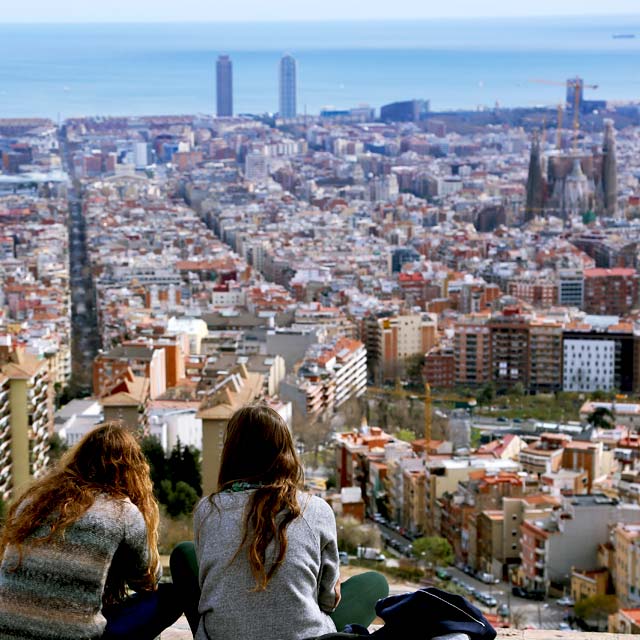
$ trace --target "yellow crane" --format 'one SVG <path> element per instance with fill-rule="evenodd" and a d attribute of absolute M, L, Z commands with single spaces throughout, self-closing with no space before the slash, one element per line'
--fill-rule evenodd
<path fill-rule="evenodd" d="M 424 394 L 419 394 L 403 389 L 400 380 L 396 379 L 395 386 L 393 389 L 376 387 L 371 386 L 367 387 L 367 392 L 374 394 L 393 395 L 400 397 L 408 397 L 423 400 L 425 416 L 424 421 L 425 455 L 428 459 L 428 451 L 432 437 L 432 406 L 433 402 L 444 402 L 465 403 L 468 407 L 472 407 L 476 405 L 476 398 L 469 398 L 461 401 L 460 397 L 439 396 L 434 398 L 431 393 L 431 387 L 427 381 L 424 386 Z"/>
<path fill-rule="evenodd" d="M 577 77 L 568 79 L 564 82 L 553 81 L 545 79 L 534 79 L 529 82 L 541 84 L 557 86 L 564 86 L 568 89 L 572 89 L 573 99 L 573 128 L 574 132 L 573 141 L 573 153 L 577 154 L 578 137 L 580 121 L 580 98 L 584 88 L 598 89 L 599 85 L 595 84 L 586 84 L 581 78 Z M 561 118 L 559 113 L 558 131 L 561 129 Z"/>

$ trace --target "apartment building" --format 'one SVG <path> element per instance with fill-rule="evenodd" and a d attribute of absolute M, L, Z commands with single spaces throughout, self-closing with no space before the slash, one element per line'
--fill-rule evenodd
<path fill-rule="evenodd" d="M 509 307 L 504 309 L 500 315 L 494 315 L 488 323 L 491 340 L 490 346 L 491 362 L 490 369 L 493 382 L 500 388 L 511 387 L 517 384 L 523 385 L 525 389 L 529 388 L 530 380 L 530 342 L 529 319 L 521 314 L 520 308 L 514 307 Z M 541 358 L 544 351 L 540 351 Z"/>
<path fill-rule="evenodd" d="M 640 607 L 640 519 L 638 522 L 624 523 L 618 523 L 613 530 L 612 537 L 615 550 L 615 570 L 613 576 L 616 595 L 624 607 Z"/>
<path fill-rule="evenodd" d="M 0 372 L 0 497 L 4 502 L 10 498 L 13 485 L 12 433 L 11 418 L 10 389 L 9 378 Z"/>
<path fill-rule="evenodd" d="M 235 411 L 244 405 L 264 397 L 264 382 L 262 374 L 249 372 L 244 365 L 240 364 L 227 378 L 220 383 L 202 403 L 196 415 L 202 422 L 202 485 L 204 494 L 208 494 L 216 490 L 220 466 L 220 458 L 224 441 L 224 436 L 228 420 Z"/>
<path fill-rule="evenodd" d="M 536 393 L 551 393 L 562 389 L 563 382 L 562 377 L 562 327 L 561 323 L 537 320 L 532 320 L 529 329 L 530 356 L 529 385 L 529 391 Z"/>
<path fill-rule="evenodd" d="M 638 274 L 634 268 L 595 268 L 584 270 L 584 310 L 588 313 L 598 315 L 612 315 L 623 316 L 627 314 L 638 305 Z"/>
<path fill-rule="evenodd" d="M 371 344 L 373 350 L 370 356 L 370 363 L 374 368 L 378 376 L 385 380 L 393 380 L 404 372 L 404 360 L 411 355 L 425 354 L 436 344 L 437 336 L 437 315 L 430 313 L 421 313 L 416 314 L 398 315 L 376 319 L 368 325 L 367 330 L 368 338 L 367 345 Z"/>
<path fill-rule="evenodd" d="M 131 369 L 127 369 L 121 374 L 112 380 L 111 384 L 100 398 L 105 421 L 115 421 L 123 423 L 132 430 L 148 434 L 149 424 L 149 415 L 150 387 L 148 378 L 134 375 Z"/>
<path fill-rule="evenodd" d="M 584 331 L 573 328 L 565 330 L 563 334 L 563 351 L 562 362 L 563 390 L 584 392 L 616 389 L 622 392 L 633 392 L 636 385 L 637 371 L 639 363 L 637 350 L 638 346 L 630 324 L 617 322 L 617 317 L 607 319 L 603 318 L 598 324 L 584 326 Z"/>
<path fill-rule="evenodd" d="M 96 396 L 102 396 L 113 383 L 113 381 L 130 369 L 134 376 L 142 377 L 149 379 L 149 387 L 150 399 L 154 400 L 163 394 L 167 387 L 166 349 L 162 348 L 155 348 L 151 340 L 142 342 L 126 342 L 109 350 L 98 354 L 93 363 L 93 391 Z"/>
<path fill-rule="evenodd" d="M 7 476 L 8 460 L 5 459 L 4 476 L 3 481 L 6 492 L 16 491 L 25 486 L 32 477 L 37 478 L 44 474 L 48 465 L 49 438 L 53 430 L 53 412 L 52 391 L 48 375 L 47 363 L 17 348 L 10 356 L 10 360 L 2 368 L 2 373 L 5 379 L 2 385 L 2 394 L 8 391 L 8 420 L 10 424 L 10 445 L 6 444 L 6 438 L 3 444 L 11 448 L 10 483 Z M 7 421 L 7 408 L 5 404 L 0 411 L 3 421 Z M 5 423 L 5 439 L 7 435 Z"/>
<path fill-rule="evenodd" d="M 360 397 L 366 391 L 367 371 L 367 352 L 362 342 L 346 337 L 342 337 L 332 343 L 314 345 L 308 349 L 304 359 L 295 372 L 280 382 L 280 393 L 283 398 L 292 401 L 300 416 L 316 416 L 324 412 L 332 412 L 352 398 Z"/>
<path fill-rule="evenodd" d="M 597 569 L 599 546 L 609 540 L 609 528 L 616 523 L 639 522 L 640 506 L 636 505 L 618 504 L 618 500 L 595 494 L 564 496 L 561 508 L 553 512 L 549 518 L 541 520 L 527 521 L 522 524 L 522 571 L 526 586 L 533 588 L 547 590 L 551 583 L 568 585 L 573 566 L 588 570 Z"/>
<path fill-rule="evenodd" d="M 455 361 L 455 383 L 464 386 L 482 386 L 492 380 L 491 357 L 491 334 L 488 322 L 488 316 L 473 315 L 462 318 L 456 323 L 453 349 Z"/>

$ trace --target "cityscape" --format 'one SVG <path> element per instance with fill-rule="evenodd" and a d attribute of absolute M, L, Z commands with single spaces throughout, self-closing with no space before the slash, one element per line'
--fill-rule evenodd
<path fill-rule="evenodd" d="M 0 505 L 4 505 L 98 424 L 119 420 L 143 437 L 156 478 L 167 534 L 185 524 L 198 498 L 215 490 L 226 423 L 236 409 L 255 400 L 266 402 L 287 421 L 305 467 L 307 488 L 326 499 L 335 511 L 344 566 L 378 566 L 405 583 L 434 584 L 472 599 L 496 627 L 640 633 L 640 99 L 611 99 L 590 76 L 548 74 L 530 81 L 554 92 L 555 104 L 435 109 L 428 89 L 384 103 L 310 109 L 299 99 L 305 71 L 295 51 L 282 50 L 269 81 L 278 100 L 276 112 L 239 113 L 237 95 L 242 69 L 232 49 L 211 56 L 209 82 L 215 93 L 208 113 L 31 117 L 0 114 Z M 418 541 L 444 539 L 448 553 L 430 558 Z M 635 32 L 614 32 L 612 40 L 634 40 Z"/>

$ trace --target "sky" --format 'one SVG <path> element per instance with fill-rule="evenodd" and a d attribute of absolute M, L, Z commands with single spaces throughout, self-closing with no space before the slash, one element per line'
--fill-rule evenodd
<path fill-rule="evenodd" d="M 31 0 L 27 3 L 4 0 L 0 19 L 0 23 L 71 22 L 126 22 L 275 21 L 298 20 L 305 21 L 348 20 L 421 19 L 485 17 L 512 17 L 558 15 L 630 15 L 640 13 L 640 0 L 531 0 L 524 2 L 516 0 L 393 0 L 323 0 L 317 3 L 304 0 L 191 0 L 106 0 L 95 2 L 84 0 Z"/>

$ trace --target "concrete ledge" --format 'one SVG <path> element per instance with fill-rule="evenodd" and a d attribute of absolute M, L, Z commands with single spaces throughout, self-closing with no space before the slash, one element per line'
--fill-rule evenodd
<path fill-rule="evenodd" d="M 631 634 L 591 633 L 576 631 L 530 630 L 504 629 L 497 629 L 497 640 L 637 640 L 636 636 Z M 192 635 L 184 617 L 183 617 L 171 628 L 161 634 L 161 640 L 192 640 Z"/>
<path fill-rule="evenodd" d="M 540 629 L 532 630 L 504 629 L 497 629 L 497 638 L 500 640 L 637 640 L 636 636 L 631 634 L 621 634 L 569 631 L 544 630 Z"/>

